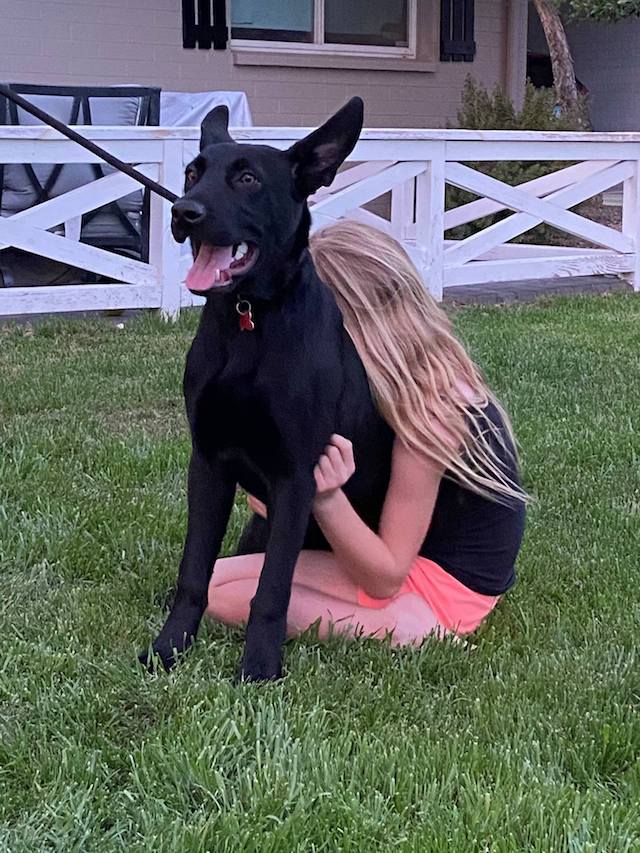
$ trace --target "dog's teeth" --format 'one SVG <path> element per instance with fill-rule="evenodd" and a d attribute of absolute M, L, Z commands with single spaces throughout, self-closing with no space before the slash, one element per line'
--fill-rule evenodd
<path fill-rule="evenodd" d="M 248 251 L 248 247 L 246 243 L 242 242 L 243 243 L 238 244 L 235 250 L 234 255 L 234 260 L 240 260 L 246 255 Z"/>

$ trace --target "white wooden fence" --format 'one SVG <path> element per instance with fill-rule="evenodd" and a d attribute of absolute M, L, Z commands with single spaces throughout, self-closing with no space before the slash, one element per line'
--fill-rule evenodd
<path fill-rule="evenodd" d="M 441 300 L 444 287 L 536 278 L 610 273 L 625 276 L 640 290 L 640 133 L 578 133 L 429 130 L 366 130 L 351 157 L 351 162 L 328 189 L 321 190 L 311 201 L 314 228 L 346 216 L 367 221 L 396 236 L 405 245 L 434 297 Z M 149 264 L 78 242 L 80 215 L 139 189 L 138 183 L 117 172 L 0 221 L 0 248 L 11 246 L 96 273 L 111 283 L 0 288 L 0 315 L 130 308 L 158 308 L 165 316 L 175 316 L 181 307 L 202 302 L 187 291 L 182 283 L 192 258 L 170 237 L 170 204 L 154 194 L 151 207 Z M 80 130 L 119 157 L 180 195 L 184 166 L 197 152 L 199 128 L 127 128 L 87 127 Z M 96 163 L 96 157 L 51 129 L 39 127 L 1 127 L 0 132 L 0 163 Z M 464 163 L 498 160 L 559 161 L 572 164 L 515 188 L 479 172 Z M 592 221 L 570 210 L 573 206 L 623 184 L 622 231 Z M 516 244 L 508 242 L 543 222 L 589 243 L 590 248 Z M 231 132 L 237 140 L 287 147 L 306 132 L 297 128 L 243 128 Z M 507 208 L 512 214 L 462 240 L 445 240 L 445 231 Z M 454 185 L 478 196 L 477 200 L 445 212 L 445 184 Z M 363 207 L 388 192 L 392 193 L 389 219 Z"/>

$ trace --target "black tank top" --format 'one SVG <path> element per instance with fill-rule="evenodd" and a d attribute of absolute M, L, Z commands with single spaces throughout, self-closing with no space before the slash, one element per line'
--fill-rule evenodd
<path fill-rule="evenodd" d="M 435 562 L 471 590 L 486 595 L 501 595 L 515 583 L 515 562 L 523 536 L 525 520 L 525 504 L 521 501 L 497 502 L 471 491 L 449 477 L 447 473 L 441 482 L 429 529 L 419 554 Z M 503 470 L 514 483 L 520 484 L 520 477 L 513 447 L 499 412 L 492 402 L 484 410 L 485 417 L 497 427 L 505 443 L 504 449 L 492 430 L 487 433 L 487 438 L 500 461 Z"/>

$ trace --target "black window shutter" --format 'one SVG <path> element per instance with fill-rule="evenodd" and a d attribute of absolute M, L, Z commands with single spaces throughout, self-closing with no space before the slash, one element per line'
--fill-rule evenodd
<path fill-rule="evenodd" d="M 182 0 L 182 14 L 183 48 L 193 48 L 210 49 L 212 45 L 215 50 L 225 49 L 228 39 L 225 0 Z"/>
<path fill-rule="evenodd" d="M 476 51 L 476 45 L 474 39 L 474 0 L 441 0 L 441 42 L 440 61 L 472 62 Z"/>

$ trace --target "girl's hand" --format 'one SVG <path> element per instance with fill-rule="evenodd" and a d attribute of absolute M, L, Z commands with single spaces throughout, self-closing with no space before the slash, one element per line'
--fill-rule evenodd
<path fill-rule="evenodd" d="M 325 499 L 334 494 L 349 480 L 355 470 L 355 465 L 352 444 L 349 440 L 334 433 L 314 469 L 314 475 L 316 483 L 316 499 Z M 251 494 L 247 494 L 247 503 L 252 512 L 266 519 L 267 515 L 267 506 Z"/>
<path fill-rule="evenodd" d="M 348 439 L 334 433 L 314 469 L 314 474 L 317 488 L 316 499 L 325 499 L 334 494 L 348 481 L 355 471 L 355 464 L 352 443 Z"/>

